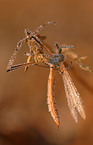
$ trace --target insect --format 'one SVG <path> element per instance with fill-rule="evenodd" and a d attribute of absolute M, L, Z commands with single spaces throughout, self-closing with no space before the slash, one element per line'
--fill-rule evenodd
<path fill-rule="evenodd" d="M 48 22 L 44 24 L 37 28 L 35 32 L 31 32 L 29 29 L 25 29 L 25 38 L 21 39 L 17 44 L 17 47 L 14 52 L 9 61 L 7 68 L 7 72 L 12 72 L 10 71 L 15 70 L 22 67 L 25 67 L 25 70 L 26 72 L 30 65 L 34 65 L 44 67 L 49 68 L 48 89 L 47 87 L 47 102 L 49 111 L 53 119 L 59 128 L 60 120 L 60 119 L 56 103 L 55 98 L 55 93 L 54 95 L 55 89 L 55 79 L 56 73 L 57 73 L 61 74 L 64 84 L 65 91 L 69 109 L 70 109 L 71 114 L 76 123 L 78 122 L 78 118 L 77 113 L 78 111 L 79 113 L 84 120 L 86 117 L 83 105 L 82 100 L 79 93 L 72 80 L 68 72 L 68 69 L 72 66 L 66 67 L 64 63 L 67 60 L 65 59 L 67 55 L 73 59 L 80 68 L 90 72 L 92 72 L 89 66 L 83 64 L 82 61 L 83 60 L 87 58 L 88 57 L 83 57 L 79 56 L 76 52 L 73 51 L 74 47 L 69 45 L 70 46 L 63 46 L 65 45 L 58 46 L 60 45 L 56 42 L 55 41 L 54 52 L 51 52 L 47 46 L 45 45 L 43 41 L 46 37 L 44 36 L 39 35 L 40 30 L 41 30 L 46 26 L 50 24 L 57 24 L 54 22 Z M 29 48 L 29 52 L 24 53 L 27 57 L 27 61 L 28 62 L 15 65 L 14 66 L 14 61 L 16 57 L 17 54 L 22 46 L 23 41 L 24 42 L 26 42 Z"/>

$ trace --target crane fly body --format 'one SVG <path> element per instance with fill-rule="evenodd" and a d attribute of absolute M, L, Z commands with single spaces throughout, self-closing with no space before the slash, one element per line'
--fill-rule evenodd
<path fill-rule="evenodd" d="M 35 32 L 31 32 L 29 29 L 25 29 L 25 38 L 21 39 L 17 44 L 17 47 L 14 52 L 9 61 L 7 68 L 7 72 L 18 69 L 22 67 L 25 67 L 25 70 L 26 72 L 30 65 L 34 65 L 44 67 L 49 68 L 48 89 L 47 87 L 47 102 L 49 111 L 53 119 L 59 128 L 60 123 L 60 119 L 56 103 L 55 96 L 55 81 L 56 73 L 62 74 L 61 75 L 63 80 L 65 91 L 69 109 L 70 109 L 71 114 L 76 123 L 78 122 L 78 117 L 77 112 L 80 114 L 83 119 L 87 118 L 86 117 L 83 104 L 80 95 L 71 78 L 68 72 L 68 68 L 66 68 L 64 62 L 66 61 L 65 58 L 67 56 L 71 57 L 76 63 L 80 68 L 90 72 L 92 72 L 89 66 L 83 64 L 82 61 L 82 60 L 86 59 L 86 57 L 82 57 L 80 56 L 76 53 L 73 50 L 74 47 L 70 45 L 71 46 L 67 46 L 61 45 L 60 47 L 56 41 L 54 48 L 54 52 L 51 52 L 48 48 L 43 42 L 43 40 L 47 37 L 45 36 L 41 36 L 39 33 L 39 31 L 43 29 L 46 26 L 50 24 L 55 24 L 55 22 L 48 22 L 44 24 L 37 28 Z M 21 47 L 23 42 L 26 42 L 29 48 L 29 52 L 25 52 L 25 54 L 27 57 L 27 61 L 28 62 L 15 65 L 14 66 L 14 61 Z M 69 69 L 71 67 L 70 65 Z"/>

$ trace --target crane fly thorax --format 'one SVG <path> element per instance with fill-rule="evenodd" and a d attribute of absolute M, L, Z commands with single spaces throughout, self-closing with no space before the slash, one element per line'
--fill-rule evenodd
<path fill-rule="evenodd" d="M 50 63 L 54 65 L 58 65 L 59 66 L 61 61 L 62 63 L 64 60 L 64 55 L 62 54 L 53 54 L 55 55 L 51 58 L 50 59 Z"/>

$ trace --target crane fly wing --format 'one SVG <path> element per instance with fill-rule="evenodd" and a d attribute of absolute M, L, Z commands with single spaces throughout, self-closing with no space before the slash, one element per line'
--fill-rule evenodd
<path fill-rule="evenodd" d="M 78 111 L 83 119 L 87 118 L 86 117 L 82 101 L 80 97 L 80 95 L 77 89 L 72 81 L 72 80 L 67 70 L 66 70 L 64 65 L 62 63 L 63 73 L 62 75 L 63 79 L 64 85 L 67 99 L 69 108 L 71 112 L 72 116 L 76 123 L 78 122 L 77 111 Z"/>
<path fill-rule="evenodd" d="M 71 114 L 76 123 L 78 122 L 77 110 L 76 110 L 74 102 L 72 98 L 69 90 L 69 86 L 67 84 L 67 79 L 64 73 L 62 77 L 63 77 L 63 79 L 65 90 L 67 100 L 69 109 L 70 109 Z"/>
<path fill-rule="evenodd" d="M 56 123 L 59 128 L 60 121 L 59 123 L 59 116 L 56 104 L 55 98 L 53 97 L 55 97 L 54 93 L 55 85 L 55 71 L 52 67 L 52 64 L 50 67 L 50 70 L 48 82 L 48 90 L 47 97 L 47 101 L 49 112 L 50 112 L 52 117 L 53 117 L 53 119 Z"/>

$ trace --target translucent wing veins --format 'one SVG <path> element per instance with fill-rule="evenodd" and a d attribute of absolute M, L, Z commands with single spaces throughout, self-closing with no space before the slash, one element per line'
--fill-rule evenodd
<path fill-rule="evenodd" d="M 77 89 L 72 81 L 72 80 L 69 74 L 66 70 L 63 64 L 62 63 L 63 70 L 63 74 L 62 75 L 65 89 L 67 100 L 69 108 L 71 112 L 72 116 L 76 123 L 78 122 L 77 111 L 78 111 L 83 119 L 87 118 L 86 117 L 82 101 L 80 97 L 80 95 Z"/>

